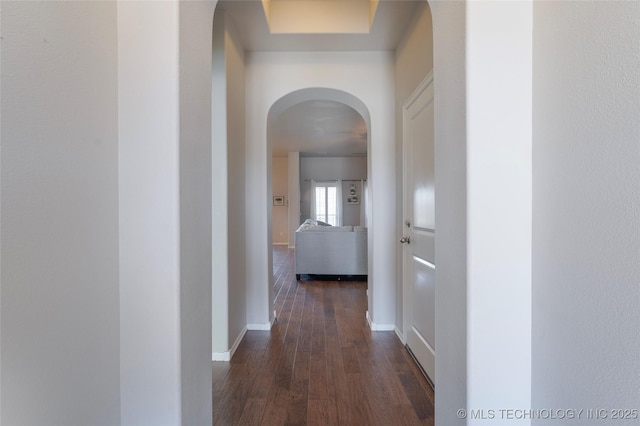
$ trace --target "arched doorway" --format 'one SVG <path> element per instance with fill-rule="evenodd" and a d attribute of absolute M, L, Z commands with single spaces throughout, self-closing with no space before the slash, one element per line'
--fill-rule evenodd
<path fill-rule="evenodd" d="M 291 250 L 295 245 L 295 231 L 304 220 L 311 217 L 312 193 L 311 186 L 317 181 L 341 187 L 334 195 L 340 199 L 334 205 L 337 225 L 367 227 L 366 200 L 367 159 L 369 127 L 369 113 L 362 101 L 343 91 L 325 88 L 307 88 L 290 93 L 277 100 L 270 109 L 267 127 L 267 131 L 273 180 L 271 185 L 273 202 L 271 206 L 272 241 L 276 259 L 272 259 L 272 274 L 279 277 L 277 266 L 287 254 L 280 246 L 286 245 Z M 346 196 L 350 190 L 358 194 L 357 202 Z M 279 279 L 275 279 L 277 297 Z M 313 219 L 322 219 L 314 215 Z"/>

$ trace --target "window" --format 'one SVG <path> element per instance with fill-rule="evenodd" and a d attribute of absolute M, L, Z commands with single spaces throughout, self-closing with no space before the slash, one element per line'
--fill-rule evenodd
<path fill-rule="evenodd" d="M 312 215 L 315 220 L 322 221 L 334 226 L 340 226 L 341 222 L 341 211 L 339 201 L 341 197 L 341 184 L 338 180 L 337 182 L 314 182 L 312 203 L 314 208 L 314 214 Z"/>

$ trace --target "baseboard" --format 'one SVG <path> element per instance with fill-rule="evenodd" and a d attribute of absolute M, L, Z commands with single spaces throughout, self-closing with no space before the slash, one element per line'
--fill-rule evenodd
<path fill-rule="evenodd" d="M 276 243 L 275 242 L 271 245 L 276 246 L 288 246 L 288 242 Z"/>
<path fill-rule="evenodd" d="M 258 331 L 270 331 L 273 325 L 276 320 L 276 314 L 274 309 L 274 316 L 271 318 L 269 322 L 260 324 L 247 324 L 247 330 Z"/>
<path fill-rule="evenodd" d="M 394 331 L 396 327 L 392 324 L 377 324 L 372 321 L 368 311 L 366 313 L 366 319 L 369 326 L 372 331 Z"/>
<path fill-rule="evenodd" d="M 406 345 L 406 342 L 403 335 L 400 330 L 396 327 L 394 329 L 395 333 L 403 345 Z"/>
<path fill-rule="evenodd" d="M 230 351 L 225 351 L 227 352 L 213 352 L 212 355 L 212 360 L 213 362 L 217 362 L 230 361 L 231 357 Z"/>
<path fill-rule="evenodd" d="M 249 328 L 245 327 L 238 336 L 234 343 L 229 351 L 223 352 L 212 352 L 212 361 L 230 361 L 238 347 L 245 335 L 248 329 Z"/>
<path fill-rule="evenodd" d="M 245 327 L 238 336 L 230 350 L 230 359 L 232 358 L 234 354 L 241 342 L 245 335 L 247 331 L 247 327 Z"/>
<path fill-rule="evenodd" d="M 271 322 L 267 322 L 269 323 L 255 324 L 247 324 L 247 330 L 252 331 L 269 331 L 271 328 Z"/>

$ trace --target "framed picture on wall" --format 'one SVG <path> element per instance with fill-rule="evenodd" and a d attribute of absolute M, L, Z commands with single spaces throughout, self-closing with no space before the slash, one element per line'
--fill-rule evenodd
<path fill-rule="evenodd" d="M 347 204 L 359 204 L 359 200 L 358 196 L 351 196 L 347 197 Z"/>
<path fill-rule="evenodd" d="M 273 205 L 276 206 L 284 206 L 285 204 L 285 197 L 283 196 L 274 196 L 273 199 Z"/>

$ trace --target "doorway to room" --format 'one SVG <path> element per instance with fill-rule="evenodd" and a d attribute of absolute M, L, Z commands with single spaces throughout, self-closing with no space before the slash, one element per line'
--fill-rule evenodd
<path fill-rule="evenodd" d="M 281 257 L 279 253 L 285 248 L 293 252 L 296 248 L 296 231 L 304 221 L 330 225 L 332 229 L 344 231 L 363 230 L 367 226 L 366 205 L 366 187 L 368 164 L 368 124 L 362 114 L 348 103 L 359 105 L 351 95 L 333 89 L 321 88 L 308 88 L 289 93 L 275 102 L 270 111 L 268 125 L 268 143 L 270 147 L 271 228 L 270 232 L 273 246 L 272 267 L 274 278 L 274 307 L 278 302 L 278 268 Z M 366 234 L 364 234 L 364 245 L 361 250 L 364 257 L 363 275 L 367 274 L 366 249 Z M 329 275 L 336 273 L 328 264 L 328 269 L 317 273 Z M 328 251 L 336 251 L 342 248 L 327 246 Z M 318 246 L 311 250 L 321 250 Z M 314 254 L 306 253 L 306 257 Z"/>

